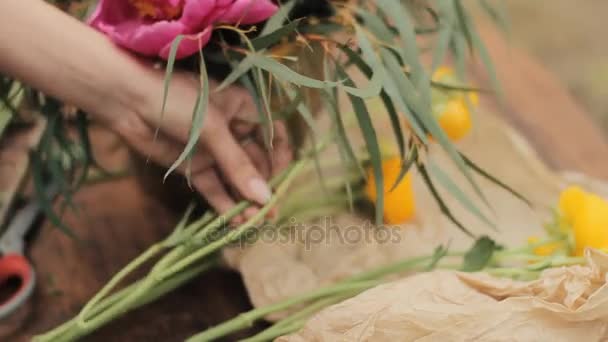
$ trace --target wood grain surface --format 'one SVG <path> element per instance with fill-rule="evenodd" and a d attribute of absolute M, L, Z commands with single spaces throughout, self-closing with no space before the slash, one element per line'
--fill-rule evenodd
<path fill-rule="evenodd" d="M 75 197 L 81 209 L 78 213 L 67 213 L 65 219 L 84 241 L 80 243 L 74 242 L 48 225 L 43 226 L 39 235 L 28 249 L 39 275 L 39 284 L 32 300 L 8 321 L 0 322 L 0 341 L 26 341 L 34 334 L 46 331 L 76 314 L 82 306 L 112 275 L 149 245 L 167 235 L 176 220 L 167 208 L 154 197 L 148 196 L 136 179 L 128 178 L 119 181 L 91 186 L 83 190 Z M 540 62 L 532 60 L 523 52 L 510 48 L 493 29 L 483 29 L 484 34 L 500 70 L 500 75 L 507 97 L 507 105 L 503 107 L 486 98 L 484 106 L 502 114 L 504 118 L 524 134 L 550 166 L 560 169 L 576 170 L 608 179 L 608 146 L 606 139 L 558 81 L 542 67 Z M 211 325 L 232 317 L 250 306 L 239 276 L 233 272 L 218 270 L 207 274 L 158 302 L 143 308 L 106 327 L 87 340 L 98 341 L 178 341 Z M 99 154 L 107 165 L 121 165 L 127 158 L 124 151 L 115 150 L 116 142 L 110 134 L 100 132 L 95 135 Z M 474 76 L 483 83 L 487 76 L 477 68 Z"/>

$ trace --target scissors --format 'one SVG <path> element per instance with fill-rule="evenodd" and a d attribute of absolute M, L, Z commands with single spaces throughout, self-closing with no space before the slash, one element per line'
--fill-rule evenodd
<path fill-rule="evenodd" d="M 36 275 L 31 263 L 27 259 L 24 255 L 25 238 L 29 230 L 33 228 L 35 222 L 41 213 L 42 209 L 38 201 L 33 200 L 17 212 L 4 234 L 0 239 L 0 253 L 2 254 L 0 258 L 0 287 L 7 286 L 9 280 L 17 278 L 20 282 L 19 288 L 11 294 L 9 298 L 0 304 L 0 320 L 8 316 L 21 306 L 32 295 L 36 281 Z"/>

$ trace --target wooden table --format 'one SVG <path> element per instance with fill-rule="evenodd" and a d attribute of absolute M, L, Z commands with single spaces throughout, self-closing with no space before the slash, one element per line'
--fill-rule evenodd
<path fill-rule="evenodd" d="M 65 218 L 84 241 L 81 245 L 71 240 L 55 229 L 46 225 L 29 251 L 39 273 L 39 286 L 31 302 L 9 321 L 0 323 L 0 340 L 13 341 L 26 340 L 34 334 L 42 332 L 74 316 L 86 301 L 119 269 L 148 246 L 168 234 L 174 223 L 173 215 L 156 199 L 146 195 L 135 179 L 128 179 L 92 186 L 82 190 L 76 199 L 82 209 L 79 214 L 68 213 Z M 508 105 L 502 108 L 495 103 L 484 103 L 486 107 L 501 113 L 505 119 L 527 136 L 539 153 L 549 165 L 557 169 L 578 170 L 593 176 L 608 179 L 608 143 L 602 133 L 553 76 L 543 69 L 541 65 L 520 51 L 509 48 L 495 31 L 487 29 L 484 34 L 500 70 L 499 74 L 505 90 Z M 205 275 L 156 303 L 132 313 L 105 328 L 87 340 L 112 341 L 177 341 L 233 316 L 250 307 L 240 277 L 233 272 L 217 270 Z M 487 76 L 477 68 L 474 76 L 483 83 Z M 112 147 L 110 143 L 102 154 L 115 155 L 107 151 Z M 124 160 L 125 155 L 113 156 L 116 161 Z M 112 142 L 112 138 L 99 138 L 100 141 Z"/>

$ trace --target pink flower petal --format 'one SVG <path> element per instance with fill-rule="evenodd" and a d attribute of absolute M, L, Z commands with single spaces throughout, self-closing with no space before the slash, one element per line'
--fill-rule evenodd
<path fill-rule="evenodd" d="M 258 23 L 271 17 L 277 11 L 278 7 L 270 0 L 234 0 L 228 11 L 218 18 L 218 22 L 230 23 L 232 24 L 237 23 L 246 24 L 244 25 Z"/>
<path fill-rule="evenodd" d="M 176 58 L 177 59 L 185 58 L 194 54 L 197 52 L 208 43 L 212 33 L 212 29 L 213 28 L 209 27 L 202 32 L 194 35 L 186 36 L 180 43 L 177 51 Z M 167 60 L 169 56 L 171 48 L 171 42 L 162 48 L 159 54 L 160 57 Z"/>
<path fill-rule="evenodd" d="M 205 1 L 197 0 L 186 0 L 184 7 L 182 16 L 179 20 L 186 26 L 190 28 L 190 33 L 194 33 L 198 29 L 200 29 L 208 25 L 209 21 L 208 18 L 212 16 L 216 10 L 216 6 L 217 0 L 209 0 Z"/>
<path fill-rule="evenodd" d="M 162 21 L 151 23 L 143 23 L 137 20 L 131 20 L 118 25 L 114 26 L 112 32 L 106 32 L 115 43 L 121 46 L 143 55 L 150 56 L 156 56 L 166 46 L 171 44 L 178 35 L 184 33 L 184 26 L 179 22 L 175 22 Z"/>
<path fill-rule="evenodd" d="M 101 24 L 116 24 L 137 16 L 135 9 L 125 0 L 99 0 L 99 1 L 95 10 L 87 20 L 88 24 L 94 27 Z"/>

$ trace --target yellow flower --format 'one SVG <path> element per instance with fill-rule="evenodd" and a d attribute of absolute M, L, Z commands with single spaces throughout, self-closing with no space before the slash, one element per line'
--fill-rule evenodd
<path fill-rule="evenodd" d="M 438 118 L 439 124 L 449 138 L 455 141 L 459 140 L 466 136 L 471 131 L 472 125 L 471 114 L 464 99 L 460 98 L 460 99 L 449 100 L 443 111 Z"/>
<path fill-rule="evenodd" d="M 570 224 L 574 223 L 574 219 L 581 210 L 584 204 L 585 200 L 588 195 L 584 190 L 577 186 L 570 186 L 560 194 L 559 203 L 559 208 L 560 212 L 564 217 L 566 222 Z"/>
<path fill-rule="evenodd" d="M 391 225 L 401 224 L 410 220 L 414 217 L 415 211 L 415 201 L 411 173 L 408 173 L 396 187 L 391 191 L 400 174 L 402 161 L 399 157 L 391 157 L 383 161 L 382 168 L 384 179 L 384 222 Z M 375 203 L 377 199 L 376 186 L 373 169 L 368 169 L 368 180 L 365 189 L 365 194 L 371 201 Z"/>
<path fill-rule="evenodd" d="M 575 214 L 572 228 L 575 242 L 575 247 L 574 254 L 578 256 L 582 256 L 586 247 L 604 250 L 608 250 L 608 203 L 602 198 L 594 194 L 590 194 L 585 197 L 582 205 L 576 209 L 578 210 Z"/>
<path fill-rule="evenodd" d="M 542 256 L 548 256 L 552 255 L 561 249 L 563 249 L 565 246 L 564 242 L 552 242 L 536 247 L 533 251 L 535 255 Z M 537 237 L 528 237 L 528 244 L 533 245 L 538 244 L 541 240 Z"/>

